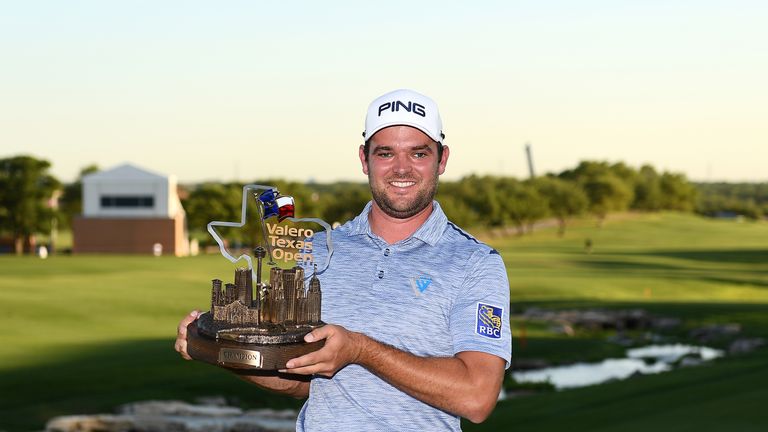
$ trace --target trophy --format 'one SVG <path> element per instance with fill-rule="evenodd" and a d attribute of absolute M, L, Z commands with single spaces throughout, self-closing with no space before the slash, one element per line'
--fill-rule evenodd
<path fill-rule="evenodd" d="M 224 283 L 219 279 L 212 279 L 211 296 L 211 310 L 202 314 L 187 327 L 188 353 L 193 359 L 232 369 L 248 369 L 271 370 L 283 369 L 288 360 L 319 349 L 324 345 L 324 340 L 308 343 L 304 342 L 304 336 L 315 328 L 324 325 L 321 319 L 321 286 L 318 277 L 327 267 L 333 252 L 329 225 L 318 218 L 294 218 L 294 198 L 282 195 L 275 187 L 251 184 L 243 187 L 241 222 L 210 222 L 206 228 L 218 244 L 222 255 L 231 262 L 246 261 L 247 267 L 235 269 L 233 283 Z M 228 243 L 224 241 L 217 230 L 221 227 L 240 228 L 252 226 L 247 217 L 255 211 L 259 226 L 254 231 L 255 247 L 235 257 Z"/>

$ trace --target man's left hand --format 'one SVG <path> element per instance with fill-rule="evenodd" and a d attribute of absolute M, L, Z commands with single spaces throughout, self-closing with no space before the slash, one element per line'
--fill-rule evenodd
<path fill-rule="evenodd" d="M 285 368 L 279 372 L 307 375 L 314 374 L 331 377 L 339 370 L 351 363 L 355 363 L 359 359 L 365 339 L 364 335 L 350 331 L 338 325 L 327 324 L 308 333 L 304 339 L 308 343 L 325 339 L 324 347 L 316 351 L 288 361 Z"/>

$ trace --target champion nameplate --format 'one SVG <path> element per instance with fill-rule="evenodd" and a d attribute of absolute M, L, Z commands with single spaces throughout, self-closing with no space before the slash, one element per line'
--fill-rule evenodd
<path fill-rule="evenodd" d="M 218 363 L 233 363 L 250 365 L 258 368 L 262 368 L 262 357 L 260 352 L 258 351 L 239 349 L 222 348 L 219 350 Z"/>

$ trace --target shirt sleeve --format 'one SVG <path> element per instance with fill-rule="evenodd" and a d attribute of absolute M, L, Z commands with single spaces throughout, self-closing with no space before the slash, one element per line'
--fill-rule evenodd
<path fill-rule="evenodd" d="M 508 369 L 511 359 L 511 334 L 509 320 L 509 284 L 505 267 L 502 258 L 494 249 L 476 258 L 469 266 L 469 270 L 450 313 L 450 330 L 452 338 L 454 354 L 464 351 L 479 351 L 495 355 L 505 360 Z"/>

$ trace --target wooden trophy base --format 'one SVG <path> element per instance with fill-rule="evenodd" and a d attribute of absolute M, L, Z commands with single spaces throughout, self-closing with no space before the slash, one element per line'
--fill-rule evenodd
<path fill-rule="evenodd" d="M 203 314 L 200 319 L 190 324 L 187 328 L 187 352 L 193 359 L 230 369 L 245 370 L 275 370 L 284 369 L 288 360 L 316 351 L 324 346 L 324 340 L 310 343 L 303 342 L 303 335 L 312 330 L 310 327 L 291 334 L 287 337 L 283 335 L 271 335 L 265 336 L 244 334 L 239 336 L 235 331 L 218 338 L 210 336 L 200 329 L 198 323 L 204 328 L 210 319 L 210 314 Z"/>

